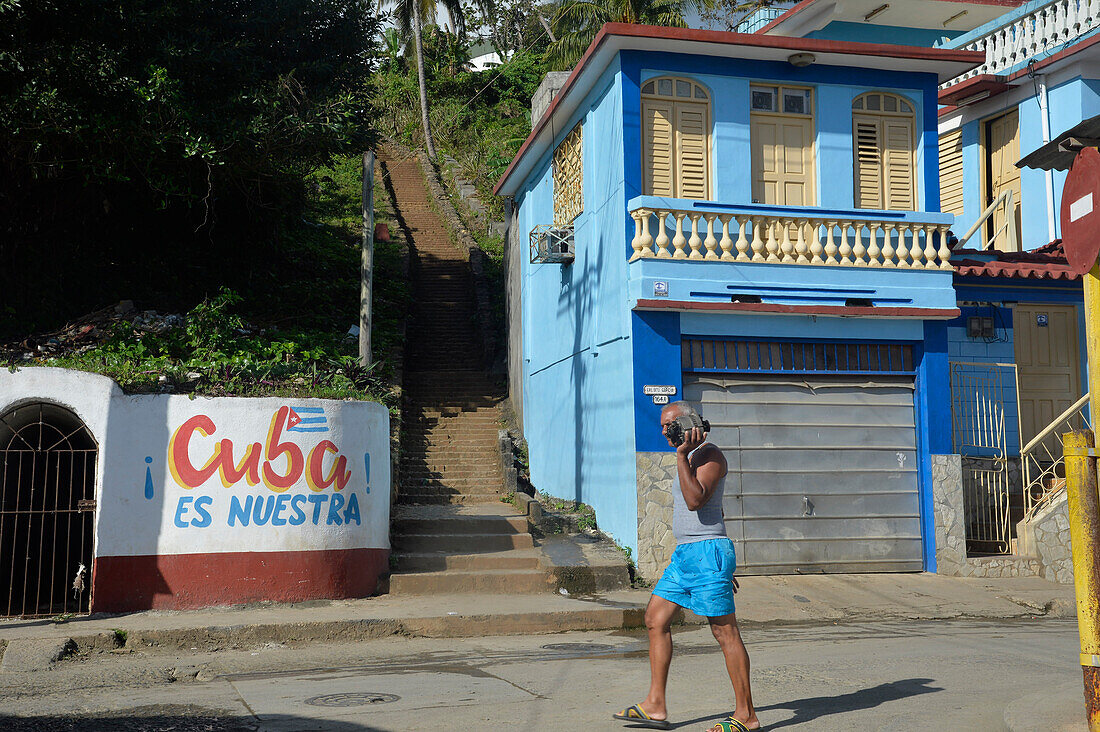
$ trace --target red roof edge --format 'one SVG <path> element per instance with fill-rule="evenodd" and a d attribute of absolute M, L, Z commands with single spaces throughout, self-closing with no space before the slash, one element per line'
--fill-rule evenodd
<path fill-rule="evenodd" d="M 542 117 L 537 123 L 492 191 L 498 195 L 501 188 L 534 140 L 551 119 L 560 102 L 566 97 L 585 67 L 605 40 L 610 36 L 691 41 L 783 49 L 795 51 L 834 53 L 968 63 L 976 66 L 985 60 L 984 52 L 923 47 L 770 36 L 622 23 L 608 23 L 602 27 Z"/>
<path fill-rule="evenodd" d="M 759 34 L 765 34 L 775 26 L 801 12 L 818 0 L 803 0 L 792 7 L 787 11 L 772 21 L 756 32 Z"/>
<path fill-rule="evenodd" d="M 951 262 L 956 271 L 956 276 L 969 277 L 1064 280 L 1071 281 L 1080 279 L 1080 275 L 1073 271 L 1065 258 L 1061 240 L 1055 240 L 1032 251 L 1007 253 L 1003 252 L 981 252 L 974 250 L 973 254 L 992 254 L 996 257 L 992 260 L 958 259 Z M 972 250 L 957 250 L 956 254 L 963 254 Z"/>

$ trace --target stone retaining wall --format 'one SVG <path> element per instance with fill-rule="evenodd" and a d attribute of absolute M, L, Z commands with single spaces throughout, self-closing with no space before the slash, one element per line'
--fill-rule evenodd
<path fill-rule="evenodd" d="M 675 540 L 672 533 L 672 487 L 676 469 L 676 454 L 667 452 L 638 452 L 636 456 L 638 524 L 638 556 L 636 564 L 638 573 L 647 581 L 656 581 L 667 564 L 675 547 Z"/>

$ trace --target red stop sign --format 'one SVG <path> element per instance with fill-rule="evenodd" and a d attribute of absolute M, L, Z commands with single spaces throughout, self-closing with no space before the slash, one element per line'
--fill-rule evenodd
<path fill-rule="evenodd" d="M 1068 263 L 1077 274 L 1084 275 L 1095 265 L 1100 254 L 1100 153 L 1096 148 L 1086 147 L 1078 153 L 1067 177 L 1063 190 L 1060 214 L 1060 220 L 1064 249 Z"/>

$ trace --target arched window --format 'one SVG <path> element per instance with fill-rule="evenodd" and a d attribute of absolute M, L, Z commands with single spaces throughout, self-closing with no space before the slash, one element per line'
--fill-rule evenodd
<path fill-rule="evenodd" d="M 913 104 L 898 95 L 874 91 L 857 97 L 852 103 L 855 174 L 855 207 L 860 208 L 894 210 L 915 210 L 916 203 L 915 180 L 915 113 Z"/>
<path fill-rule="evenodd" d="M 710 95 L 704 87 L 688 79 L 672 77 L 662 77 L 644 82 L 642 89 L 642 110 L 643 188 L 646 195 L 702 200 L 710 200 Z"/>

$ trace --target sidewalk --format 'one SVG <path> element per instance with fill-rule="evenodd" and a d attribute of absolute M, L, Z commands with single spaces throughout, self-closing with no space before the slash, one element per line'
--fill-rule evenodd
<path fill-rule="evenodd" d="M 274 642 L 295 644 L 357 641 L 394 635 L 451 638 L 631 628 L 641 627 L 648 590 L 624 590 L 591 597 L 575 597 L 558 594 L 490 595 L 381 596 L 357 600 L 312 602 L 289 605 L 264 604 L 184 612 L 150 611 L 122 615 L 75 618 L 61 623 L 45 620 L 0 620 L 0 670 L 29 670 L 36 664 L 47 665 L 60 650 L 105 651 L 124 646 L 148 651 L 205 650 L 252 647 Z M 738 601 L 738 619 L 747 627 L 786 624 L 812 624 L 914 619 L 1002 619 L 1043 617 L 1074 618 L 1075 612 L 1073 588 L 1036 578 L 990 579 L 951 578 L 928 574 L 742 577 Z M 703 620 L 688 613 L 684 623 L 699 623 Z"/>

